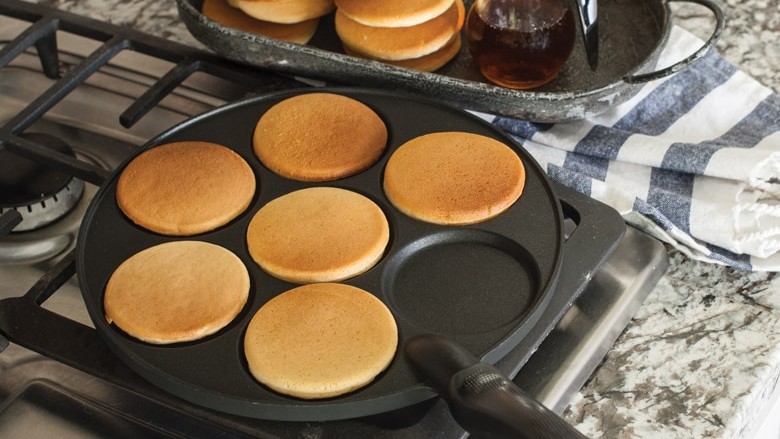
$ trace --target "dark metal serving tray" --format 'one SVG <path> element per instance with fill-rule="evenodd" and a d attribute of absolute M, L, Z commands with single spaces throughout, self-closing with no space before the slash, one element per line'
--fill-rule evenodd
<path fill-rule="evenodd" d="M 538 90 L 528 91 L 513 90 L 487 83 L 473 62 L 465 43 L 455 59 L 434 73 L 417 71 L 346 55 L 334 30 L 333 13 L 321 18 L 318 30 L 307 45 L 285 42 L 225 27 L 207 18 L 200 12 L 203 0 L 176 0 L 182 20 L 197 39 L 220 55 L 232 60 L 285 73 L 353 85 L 367 86 L 407 92 L 443 100 L 462 108 L 541 122 L 561 122 L 581 119 L 601 113 L 635 95 L 645 82 L 673 74 L 705 55 L 713 46 L 724 26 L 723 12 L 713 0 L 599 0 L 599 68 L 593 72 L 588 65 L 583 42 L 578 37 L 571 55 L 557 79 Z M 683 60 L 656 70 L 656 64 L 672 28 L 670 3 L 675 1 L 700 4 L 712 12 L 716 20 L 712 35 L 699 49 Z M 466 0 L 468 8 L 473 1 Z"/>
<path fill-rule="evenodd" d="M 208 407 L 245 416 L 286 420 L 319 420 L 357 417 L 399 408 L 434 397 L 434 393 L 404 360 L 403 345 L 417 334 L 443 334 L 493 364 L 524 339 L 546 309 L 558 277 L 563 241 L 561 205 L 537 163 L 504 133 L 477 117 L 435 101 L 412 98 L 384 91 L 334 88 L 276 93 L 228 105 L 185 122 L 152 141 L 147 147 L 174 141 L 197 140 L 220 143 L 237 151 L 252 166 L 258 181 L 258 192 L 246 213 L 218 230 L 191 237 L 170 237 L 152 233 L 133 224 L 119 211 L 115 197 L 116 182 L 123 166 L 101 187 L 86 215 L 79 234 L 78 275 L 87 308 L 97 329 L 120 358 L 145 378 L 176 395 Z M 366 195 L 383 209 L 390 225 L 392 239 L 382 260 L 369 272 L 344 282 L 374 293 L 389 306 L 399 326 L 399 348 L 393 363 L 369 386 L 341 397 L 310 402 L 278 394 L 257 383 L 248 372 L 243 354 L 243 331 L 256 310 L 272 297 L 295 286 L 266 274 L 249 256 L 245 236 L 248 223 L 259 208 L 272 199 L 301 188 L 320 185 L 346 188 Z M 167 346 L 151 345 L 132 339 L 104 319 L 103 294 L 106 282 L 118 265 L 138 251 L 166 241 L 192 239 L 216 243 L 236 253 L 248 268 L 252 282 L 249 303 L 233 323 L 220 332 L 201 341 Z M 445 227 L 414 220 L 397 211 L 384 197 L 381 180 L 385 163 L 396 148 L 416 136 L 436 131 L 467 131 L 495 138 L 514 148 L 526 166 L 526 186 L 520 199 L 500 216 L 472 226 Z M 388 150 L 373 167 L 357 175 L 332 182 L 314 184 L 283 179 L 266 169 L 253 155 L 251 137 L 258 118 L 274 104 L 293 95 L 312 92 L 333 92 L 352 97 L 374 109 L 389 128 Z"/>

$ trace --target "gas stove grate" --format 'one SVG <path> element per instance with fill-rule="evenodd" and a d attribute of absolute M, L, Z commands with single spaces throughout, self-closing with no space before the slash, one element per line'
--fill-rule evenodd
<path fill-rule="evenodd" d="M 9 210 L 0 215 L 0 239 L 10 233 L 15 226 L 21 222 L 22 218 L 20 214 L 14 210 Z"/>
<path fill-rule="evenodd" d="M 123 51 L 134 51 L 173 63 L 174 67 L 155 82 L 152 86 L 118 117 L 122 125 L 129 128 L 137 122 L 152 108 L 195 72 L 202 72 L 244 85 L 258 93 L 304 85 L 295 80 L 234 63 L 202 50 L 126 28 L 116 26 L 66 12 L 16 0 L 7 0 L 0 3 L 0 15 L 31 22 L 30 26 L 0 51 L 0 68 L 4 67 L 20 54 L 35 46 L 44 73 L 56 82 L 0 129 L 0 146 L 25 157 L 99 186 L 109 174 L 104 169 L 47 148 L 39 143 L 22 138 L 20 134 L 38 120 L 49 110 L 93 74 Z M 57 31 L 63 31 L 102 42 L 83 62 L 61 74 L 57 41 Z"/>

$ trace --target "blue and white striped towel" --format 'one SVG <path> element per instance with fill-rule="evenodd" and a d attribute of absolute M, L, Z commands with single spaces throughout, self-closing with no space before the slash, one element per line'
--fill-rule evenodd
<path fill-rule="evenodd" d="M 778 95 L 737 69 L 713 51 L 702 59 L 673 76 L 646 84 L 635 97 L 603 114 L 583 121 L 557 124 L 536 124 L 509 118 L 484 116 L 517 139 L 539 162 L 551 178 L 614 207 L 628 222 L 672 245 L 694 258 L 725 264 L 748 270 L 780 271 L 780 101 Z M 685 57 L 701 46 L 701 40 L 675 26 L 658 65 L 665 66 Z"/>

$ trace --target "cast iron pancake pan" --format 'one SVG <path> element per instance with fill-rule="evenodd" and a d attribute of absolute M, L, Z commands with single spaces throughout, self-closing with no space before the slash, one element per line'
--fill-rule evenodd
<path fill-rule="evenodd" d="M 131 223 L 118 208 L 115 196 L 116 183 L 124 164 L 106 181 L 91 204 L 81 228 L 78 246 L 78 274 L 86 306 L 97 328 L 114 352 L 136 372 L 160 387 L 191 402 L 230 413 L 265 419 L 309 421 L 359 417 L 403 407 L 436 396 L 403 358 L 403 346 L 411 337 L 421 334 L 439 334 L 456 341 L 481 358 L 494 363 L 525 337 L 546 307 L 557 278 L 562 253 L 562 217 L 559 202 L 539 165 L 507 135 L 477 117 L 437 102 L 376 90 L 345 88 L 321 88 L 274 93 L 231 104 L 186 121 L 151 141 L 145 148 L 174 141 L 193 140 L 216 142 L 236 150 L 251 166 L 258 181 L 258 190 L 248 210 L 230 223 L 214 231 L 190 237 L 169 237 L 150 232 Z M 372 384 L 352 393 L 331 399 L 306 401 L 275 393 L 251 378 L 242 350 L 244 329 L 258 308 L 273 297 L 296 286 L 265 274 L 249 255 L 245 239 L 248 224 L 259 207 L 286 193 L 311 186 L 333 186 L 353 190 L 370 198 L 385 211 L 391 230 L 390 244 L 383 258 L 371 271 L 344 282 L 365 289 L 383 300 L 395 315 L 399 330 L 399 347 L 391 365 Z M 222 245 L 243 259 L 252 279 L 248 305 L 228 327 L 200 341 L 161 346 L 139 342 L 104 320 L 103 289 L 114 270 L 127 258 L 153 245 L 180 239 L 194 239 Z M 526 182 L 522 196 L 510 209 L 496 218 L 471 226 L 438 226 L 414 220 L 397 211 L 385 198 L 382 188 L 383 169 L 391 153 L 404 142 L 426 133 L 455 130 L 473 132 L 498 139 L 516 150 L 526 167 Z M 257 120 L 271 106 L 288 97 L 307 92 L 332 92 L 352 97 L 373 108 L 386 123 L 389 133 L 387 151 L 373 167 L 355 176 L 327 183 L 307 183 L 283 179 L 265 168 L 252 153 L 252 134 Z"/>

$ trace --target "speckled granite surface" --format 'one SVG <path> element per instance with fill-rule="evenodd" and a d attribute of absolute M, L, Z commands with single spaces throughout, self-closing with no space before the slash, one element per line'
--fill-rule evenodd
<path fill-rule="evenodd" d="M 774 389 L 780 368 L 780 278 L 764 273 L 746 273 L 692 261 L 677 253 L 670 253 L 671 268 L 647 299 L 629 326 L 567 412 L 566 418 L 591 437 L 640 438 L 730 438 L 747 437 L 756 422 L 755 418 Z"/>
<path fill-rule="evenodd" d="M 758 426 L 758 417 L 775 390 L 780 372 L 780 278 L 775 274 L 743 272 L 693 261 L 674 251 L 670 251 L 670 268 L 640 309 L 634 319 L 566 413 L 566 419 L 590 437 L 623 438 L 751 438 Z M 717 50 L 729 61 L 776 92 L 780 90 L 780 8 L 775 0 L 726 0 L 720 2 L 727 19 L 726 27 L 717 44 Z M 712 21 L 709 12 L 699 6 L 675 2 L 673 6 L 677 23 L 701 38 L 707 38 Z"/>
<path fill-rule="evenodd" d="M 775 274 L 743 272 L 693 261 L 670 249 L 670 269 L 651 294 L 589 382 L 577 395 L 564 417 L 590 437 L 622 438 L 747 438 L 755 426 L 757 416 L 774 390 L 780 374 L 780 278 Z M 728 60 L 775 91 L 780 91 L 780 11 L 776 0 L 719 0 L 727 16 L 727 26 L 716 47 Z M 37 0 L 51 6 L 191 44 L 200 46 L 181 24 L 173 1 L 129 0 Z M 709 12 L 701 7 L 676 1 L 673 6 L 676 23 L 705 39 L 708 35 L 711 21 Z"/>

